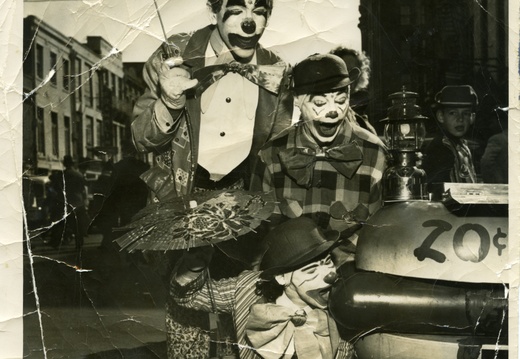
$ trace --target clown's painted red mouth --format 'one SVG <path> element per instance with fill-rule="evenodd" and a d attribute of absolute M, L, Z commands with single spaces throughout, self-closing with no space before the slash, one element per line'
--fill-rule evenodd
<path fill-rule="evenodd" d="M 260 35 L 255 35 L 251 37 L 244 37 L 240 35 L 236 34 L 229 34 L 228 37 L 229 41 L 232 46 L 237 47 L 244 49 L 251 49 L 255 47 L 258 42 L 260 38 Z"/>
<path fill-rule="evenodd" d="M 317 128 L 320 134 L 327 137 L 335 134 L 340 122 L 330 123 L 322 122 L 318 122 Z"/>
<path fill-rule="evenodd" d="M 328 306 L 328 299 L 330 294 L 331 286 L 326 286 L 328 287 L 324 288 L 313 290 L 308 291 L 307 294 L 311 297 L 320 305 L 324 307 Z"/>
<path fill-rule="evenodd" d="M 328 300 L 330 293 L 330 288 L 325 289 L 327 290 L 321 291 L 319 293 L 321 298 L 323 298 L 326 304 L 328 301 Z"/>

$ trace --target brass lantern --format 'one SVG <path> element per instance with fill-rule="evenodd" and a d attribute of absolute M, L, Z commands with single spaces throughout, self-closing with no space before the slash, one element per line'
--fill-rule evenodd
<path fill-rule="evenodd" d="M 426 176 L 425 171 L 417 167 L 417 162 L 421 157 L 420 150 L 425 138 L 426 133 L 424 121 L 428 118 L 421 115 L 421 108 L 416 103 L 418 97 L 417 93 L 407 91 L 403 86 L 402 91 L 389 95 L 391 105 L 388 110 L 388 117 L 380 121 L 385 124 L 384 129 L 385 141 L 392 156 L 392 161 L 384 174 L 383 181 L 383 199 L 387 202 L 414 200 L 425 200 L 429 198 L 426 189 Z"/>

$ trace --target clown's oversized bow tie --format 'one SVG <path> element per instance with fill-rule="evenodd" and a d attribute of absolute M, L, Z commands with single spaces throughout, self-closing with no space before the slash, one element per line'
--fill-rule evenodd
<path fill-rule="evenodd" d="M 349 179 L 351 179 L 361 165 L 363 158 L 363 154 L 357 143 L 348 143 L 350 144 L 334 147 L 320 151 L 308 148 L 297 147 L 284 149 L 279 152 L 279 156 L 282 168 L 288 176 L 295 180 L 300 185 L 309 188 L 312 184 L 312 179 L 315 163 L 320 160 L 329 162 L 337 171 Z"/>
<path fill-rule="evenodd" d="M 281 82 L 285 71 L 285 67 L 283 64 L 265 65 L 243 64 L 234 61 L 230 63 L 214 65 L 205 67 L 195 71 L 192 76 L 200 82 L 196 89 L 196 95 L 199 96 L 209 87 L 230 72 L 239 74 L 253 83 L 275 94 L 278 94 Z"/>
<path fill-rule="evenodd" d="M 251 309 L 246 327 L 246 335 L 258 354 L 266 359 L 279 358 L 291 348 L 287 348 L 294 338 L 294 349 L 299 359 L 321 359 L 332 358 L 337 342 L 333 345 L 332 341 L 337 341 L 337 330 L 334 323 L 329 323 L 328 313 L 320 309 L 310 310 L 307 315 L 302 309 L 296 312 L 284 306 L 273 304 L 254 304 Z"/>

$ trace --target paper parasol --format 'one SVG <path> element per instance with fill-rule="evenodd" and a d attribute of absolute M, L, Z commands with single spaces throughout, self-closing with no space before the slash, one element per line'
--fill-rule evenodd
<path fill-rule="evenodd" d="M 132 223 L 119 229 L 129 231 L 115 241 L 122 248 L 131 252 L 135 250 L 178 250 L 210 245 L 236 238 L 253 230 L 271 215 L 274 209 L 275 205 L 272 195 L 259 192 L 249 192 L 241 190 L 222 190 L 202 192 L 185 196 L 173 198 L 149 205 L 139 212 L 133 218 Z"/>

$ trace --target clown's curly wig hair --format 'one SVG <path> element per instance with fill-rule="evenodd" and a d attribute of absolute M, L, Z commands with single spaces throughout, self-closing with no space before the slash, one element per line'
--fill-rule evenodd
<path fill-rule="evenodd" d="M 330 51 L 331 54 L 341 57 L 347 65 L 347 70 L 356 67 L 362 72 L 359 77 L 351 86 L 351 92 L 354 93 L 361 90 L 366 90 L 369 84 L 370 75 L 371 71 L 370 64 L 370 60 L 364 52 L 359 52 L 353 49 L 343 46 L 339 46 Z"/>
<path fill-rule="evenodd" d="M 269 276 L 266 278 L 260 279 L 256 284 L 255 294 L 264 298 L 271 303 L 275 303 L 276 299 L 281 296 L 284 290 L 284 286 L 278 283 L 273 276 Z"/>

